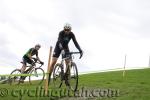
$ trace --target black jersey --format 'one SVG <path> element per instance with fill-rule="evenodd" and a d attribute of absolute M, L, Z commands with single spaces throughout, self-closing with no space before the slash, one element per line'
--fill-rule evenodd
<path fill-rule="evenodd" d="M 61 44 L 64 49 L 68 49 L 68 44 L 71 39 L 72 39 L 76 47 L 80 52 L 81 50 L 81 49 L 77 41 L 73 32 L 68 33 L 70 34 L 65 34 L 64 30 L 63 32 L 62 30 L 59 34 L 58 41 L 57 43 L 61 43 Z"/>

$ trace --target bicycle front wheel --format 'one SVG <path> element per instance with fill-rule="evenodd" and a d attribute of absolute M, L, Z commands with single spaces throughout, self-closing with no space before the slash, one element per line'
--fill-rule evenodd
<path fill-rule="evenodd" d="M 73 61 L 71 64 L 71 66 L 69 66 L 69 70 L 68 68 L 66 74 L 67 74 L 66 78 L 67 76 L 66 80 L 67 78 L 66 82 L 69 83 L 65 85 L 70 85 L 68 86 L 72 89 L 70 90 L 76 91 L 78 87 L 78 70 L 76 65 Z"/>
<path fill-rule="evenodd" d="M 62 84 L 62 77 L 63 77 L 62 73 L 61 64 L 59 64 L 59 63 L 55 65 L 53 72 L 53 81 L 54 85 L 56 88 L 60 88 Z"/>
<path fill-rule="evenodd" d="M 31 70 L 29 74 L 30 74 L 29 78 L 29 82 L 30 84 L 39 85 L 43 82 L 45 75 L 44 70 L 41 68 L 36 68 L 32 70 Z"/>
<path fill-rule="evenodd" d="M 9 84 L 11 85 L 15 85 L 19 84 L 19 83 L 21 76 L 21 70 L 20 69 L 16 69 L 12 71 L 9 77 Z"/>

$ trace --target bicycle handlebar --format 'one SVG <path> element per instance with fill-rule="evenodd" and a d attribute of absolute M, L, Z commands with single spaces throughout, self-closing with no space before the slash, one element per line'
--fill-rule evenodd
<path fill-rule="evenodd" d="M 70 60 L 70 56 L 72 59 L 72 55 L 75 54 L 80 54 L 80 52 L 62 52 L 62 55 L 63 57 L 64 55 L 63 59 L 68 59 L 69 58 Z M 69 56 L 64 56 L 66 55 L 67 55 Z"/>
<path fill-rule="evenodd" d="M 80 54 L 80 52 L 66 52 L 66 54 L 71 54 L 69 55 L 76 54 Z"/>
<path fill-rule="evenodd" d="M 31 58 L 35 61 L 33 62 L 36 63 L 41 64 L 40 66 L 40 68 L 43 64 L 40 63 L 42 62 L 38 61 L 39 60 L 35 58 Z"/>

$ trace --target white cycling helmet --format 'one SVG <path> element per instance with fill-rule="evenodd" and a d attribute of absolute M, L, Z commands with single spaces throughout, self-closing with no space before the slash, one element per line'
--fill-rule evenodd
<path fill-rule="evenodd" d="M 68 23 L 67 22 L 64 26 L 64 30 L 71 30 L 71 25 Z"/>
<path fill-rule="evenodd" d="M 41 45 L 40 44 L 36 44 L 35 47 L 39 47 L 40 49 Z"/>

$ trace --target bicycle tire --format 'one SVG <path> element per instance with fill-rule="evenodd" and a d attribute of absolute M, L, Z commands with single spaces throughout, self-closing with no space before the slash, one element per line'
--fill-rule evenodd
<path fill-rule="evenodd" d="M 70 75 L 68 76 L 68 75 L 66 75 L 65 82 L 66 83 L 66 86 L 69 86 L 70 89 L 74 91 L 76 91 L 78 87 L 78 69 L 77 69 L 77 65 L 74 62 L 71 62 Z M 67 74 L 68 73 L 68 69 L 67 69 L 67 72 L 65 74 Z M 69 67 L 68 67 L 69 68 Z"/>
<path fill-rule="evenodd" d="M 29 78 L 29 82 L 32 86 L 34 84 L 35 85 L 39 85 L 43 82 L 45 75 L 45 73 L 43 69 L 41 68 L 35 68 L 35 70 L 32 69 L 29 73 L 30 74 Z M 35 72 L 36 70 L 36 74 Z M 34 78 L 34 76 L 35 76 L 35 77 Z"/>
<path fill-rule="evenodd" d="M 53 76 L 52 80 L 53 78 L 54 87 L 56 88 L 60 88 L 62 84 L 62 79 L 63 81 L 62 77 L 63 79 L 62 71 L 62 67 L 60 66 L 63 66 L 59 63 L 57 63 L 54 67 L 53 72 Z"/>
<path fill-rule="evenodd" d="M 12 71 L 8 79 L 9 84 L 12 85 L 12 84 L 17 85 L 20 83 L 20 78 L 22 77 L 18 75 L 21 74 L 21 70 L 20 69 L 16 69 Z"/>

